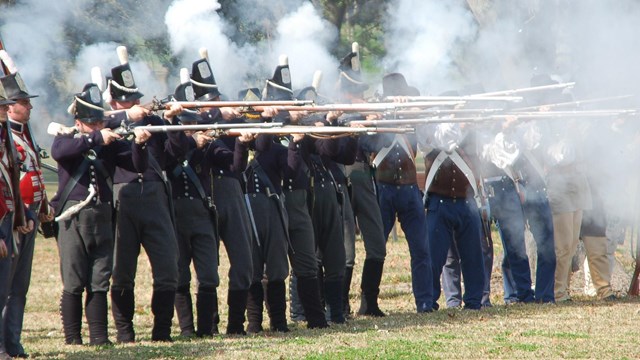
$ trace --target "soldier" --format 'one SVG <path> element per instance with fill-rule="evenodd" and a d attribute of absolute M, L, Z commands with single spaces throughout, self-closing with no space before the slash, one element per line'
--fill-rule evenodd
<path fill-rule="evenodd" d="M 120 140 L 121 136 L 104 127 L 103 103 L 99 87 L 95 84 L 86 84 L 81 93 L 76 94 L 69 112 L 74 115 L 76 132 L 57 135 L 52 143 L 52 156 L 58 163 L 58 191 L 52 202 L 58 216 L 59 228 L 57 240 L 63 289 L 60 306 L 66 345 L 82 345 L 81 329 L 82 317 L 82 293 L 86 289 L 85 311 L 90 335 L 90 345 L 110 345 L 107 332 L 107 297 L 113 262 L 112 187 L 112 177 L 117 166 L 137 172 L 144 172 L 148 164 L 146 141 L 151 134 L 141 128 L 136 128 L 134 145 Z"/>
<path fill-rule="evenodd" d="M 310 154 L 308 164 L 312 177 L 312 186 L 313 206 L 311 211 L 317 248 L 317 256 L 319 264 L 319 279 L 322 287 L 321 294 L 324 298 L 327 309 L 327 317 L 331 322 L 340 324 L 345 322 L 343 295 L 345 266 L 344 225 L 343 213 L 345 204 L 344 199 L 346 188 L 346 176 L 338 164 L 347 165 L 354 164 L 357 142 L 355 138 L 349 137 L 340 139 L 320 140 L 309 138 L 305 141 L 306 151 Z M 304 123 L 319 126 L 331 125 L 336 123 L 338 113 L 315 114 L 303 119 Z"/>
<path fill-rule="evenodd" d="M 211 171 L 211 182 L 213 199 L 218 212 L 219 235 L 225 246 L 230 265 L 229 274 L 229 287 L 227 299 L 228 313 L 227 334 L 246 334 L 244 327 L 247 299 L 253 273 L 251 257 L 251 226 L 240 183 L 239 171 L 243 169 L 220 167 L 213 164 Z M 191 79 L 196 101 L 206 101 L 219 100 L 220 93 L 207 58 L 206 49 L 201 49 L 201 58 L 192 64 Z M 201 108 L 200 118 L 203 123 L 214 123 L 226 121 L 238 121 L 239 113 L 233 108 Z M 236 139 L 232 137 L 216 140 L 216 143 L 223 144 L 230 150 L 235 149 Z"/>
<path fill-rule="evenodd" d="M 540 131 L 537 123 L 529 122 L 519 126 L 517 131 L 521 133 L 522 137 L 519 155 L 516 160 L 513 167 L 524 188 L 524 201 L 523 206 L 525 218 L 536 243 L 537 259 L 534 296 L 536 302 L 549 303 L 554 303 L 554 278 L 556 259 L 555 253 L 552 216 L 547 194 L 541 149 L 539 142 Z M 515 287 L 508 261 L 503 262 L 503 281 L 505 293 L 504 298 L 506 303 L 517 299 Z"/>
<path fill-rule="evenodd" d="M 35 214 L 32 219 L 28 221 L 27 225 L 18 229 L 19 233 L 16 242 L 19 246 L 15 251 L 12 267 L 12 273 L 11 286 L 4 310 L 4 325 L 5 347 L 9 355 L 24 357 L 26 353 L 20 341 L 27 294 L 30 282 L 32 263 L 36 232 L 39 222 L 49 221 L 53 220 L 53 213 L 47 201 L 40 163 L 40 152 L 29 126 L 30 114 L 32 107 L 30 99 L 38 95 L 30 95 L 16 68 L 9 69 L 12 73 L 0 78 L 8 99 L 15 100 L 15 104 L 9 105 L 8 117 L 19 160 L 22 164 L 21 171 L 20 191 L 23 203 Z"/>
<path fill-rule="evenodd" d="M 349 292 L 355 259 L 355 230 L 356 220 L 364 241 L 365 254 L 361 285 L 361 300 L 358 314 L 380 317 L 385 315 L 378 306 L 378 298 L 380 285 L 386 253 L 386 242 L 380 209 L 377 198 L 370 157 L 374 147 L 374 136 L 363 135 L 358 137 L 358 147 L 354 164 L 346 167 L 349 184 L 349 192 L 345 199 L 345 247 L 347 259 L 345 273 L 345 282 L 343 294 L 345 303 L 345 314 L 350 314 L 349 297 Z M 341 61 L 339 86 L 341 98 L 348 103 L 364 103 L 364 91 L 369 87 L 361 81 L 360 73 L 359 48 L 357 43 L 352 43 L 352 52 Z M 351 114 L 340 117 L 337 122 L 366 119 L 362 114 Z"/>
<path fill-rule="evenodd" d="M 10 284 L 11 266 L 14 245 L 13 236 L 13 232 L 15 205 L 14 191 L 19 191 L 19 188 L 14 188 L 11 175 L 12 170 L 9 157 L 13 155 L 7 149 L 7 144 L 11 147 L 11 133 L 7 126 L 7 117 L 8 105 L 16 103 L 6 98 L 3 85 L 0 85 L 0 188 L 2 199 L 0 203 L 0 309 L 4 309 Z M 0 360 L 7 360 L 11 358 L 7 353 L 4 343 L 3 324 L 3 314 L 0 310 Z"/>
<path fill-rule="evenodd" d="M 308 328 L 324 328 L 328 327 L 323 306 L 320 299 L 320 283 L 318 277 L 318 264 L 316 254 L 316 244 L 312 219 L 309 208 L 311 197 L 309 193 L 311 189 L 309 167 L 309 156 L 306 137 L 298 145 L 301 149 L 293 155 L 300 164 L 295 171 L 287 169 L 283 181 L 283 188 L 286 211 L 288 216 L 288 229 L 291 246 L 289 256 L 292 269 L 291 281 L 289 289 L 292 309 L 291 313 L 294 320 L 295 312 L 293 308 L 296 304 L 296 296 L 298 305 L 303 309 L 299 312 L 307 322 Z M 296 124 L 299 119 L 295 118 L 291 121 Z"/>
<path fill-rule="evenodd" d="M 116 226 L 113 280 L 111 294 L 113 315 L 117 331 L 117 342 L 122 343 L 135 342 L 135 335 L 133 321 L 135 306 L 134 289 L 137 260 L 140 250 L 140 245 L 144 247 L 150 261 L 153 279 L 153 290 L 151 309 L 154 316 L 154 323 L 152 331 L 152 341 L 172 341 L 170 335 L 178 273 L 178 247 L 172 217 L 172 210 L 170 188 L 163 173 L 166 168 L 168 159 L 182 157 L 187 153 L 188 142 L 183 132 L 169 132 L 168 135 L 160 133 L 149 140 L 149 166 L 147 170 L 139 173 L 118 167 L 114 177 L 114 195 L 116 211 Z M 143 94 L 138 91 L 129 65 L 126 47 L 118 47 L 121 65 L 112 68 L 107 91 L 111 98 L 110 104 L 113 109 L 118 111 L 108 117 L 109 127 L 117 126 L 124 120 L 137 126 L 152 125 L 165 125 L 183 110 L 180 105 L 175 105 L 163 113 L 164 119 L 154 115 L 150 115 L 148 110 L 138 105 Z"/>
<path fill-rule="evenodd" d="M 252 249 L 252 254 L 254 273 L 247 306 L 247 312 L 249 323 L 247 331 L 251 333 L 256 333 L 262 331 L 262 313 L 263 291 L 262 283 L 263 275 L 267 277 L 266 294 L 266 300 L 272 331 L 288 332 L 286 316 L 286 295 L 285 280 L 288 274 L 288 261 L 287 254 L 289 246 L 288 227 L 288 217 L 286 213 L 282 191 L 282 179 L 284 174 L 289 171 L 295 172 L 300 167 L 301 157 L 295 155 L 300 149 L 298 143 L 305 135 L 295 135 L 287 148 L 281 144 L 274 142 L 274 136 L 266 134 L 258 136 L 255 142 L 256 152 L 245 172 L 247 193 L 257 233 L 257 237 Z"/>
<path fill-rule="evenodd" d="M 217 323 L 218 306 L 216 289 L 219 284 L 218 263 L 218 247 L 217 210 L 212 198 L 211 180 L 210 171 L 213 166 L 229 171 L 233 169 L 234 153 L 220 142 L 214 141 L 212 137 L 203 132 L 186 132 L 190 137 L 190 149 L 184 160 L 177 164 L 169 174 L 172 184 L 176 216 L 176 225 L 180 252 L 179 263 L 179 278 L 175 305 L 182 336 L 190 336 L 209 337 L 218 332 Z M 177 101 L 195 101 L 194 94 L 187 68 L 181 70 L 181 83 L 176 89 L 174 96 Z M 191 274 L 189 265 L 193 262 L 198 282 L 198 291 L 196 297 L 197 329 L 194 328 L 192 301 L 190 291 Z M 184 110 L 178 117 L 181 124 L 185 125 L 197 123 L 201 118 L 196 111 Z"/>
<path fill-rule="evenodd" d="M 524 210 L 522 205 L 525 195 L 522 182 L 515 170 L 513 165 L 519 153 L 519 148 L 515 141 L 513 131 L 509 127 L 509 120 L 502 125 L 502 129 L 483 129 L 487 131 L 498 131 L 495 135 L 487 132 L 482 140 L 482 172 L 486 193 L 488 197 L 491 218 L 498 228 L 502 242 L 504 251 L 503 263 L 507 263 L 510 271 L 508 276 L 513 282 L 516 298 L 512 300 L 505 298 L 505 302 L 519 302 L 526 303 L 534 301 L 534 294 L 531 288 L 531 277 L 528 257 L 526 252 L 524 232 L 525 228 Z M 490 275 L 486 274 L 485 282 L 490 279 Z M 503 279 L 503 283 L 512 284 L 510 282 Z"/>
<path fill-rule="evenodd" d="M 377 151 L 373 163 L 376 167 L 376 178 L 378 189 L 378 195 L 384 228 L 385 239 L 389 234 L 397 216 L 408 241 L 411 262 L 412 284 L 416 307 L 418 313 L 431 312 L 434 299 L 432 274 L 430 252 L 427 240 L 425 213 L 416 176 L 415 156 L 417 143 L 415 137 L 402 134 L 393 135 L 383 134 L 378 138 Z M 409 95 L 409 88 L 403 75 L 398 73 L 390 73 L 383 78 L 383 88 L 384 96 L 404 96 Z"/>

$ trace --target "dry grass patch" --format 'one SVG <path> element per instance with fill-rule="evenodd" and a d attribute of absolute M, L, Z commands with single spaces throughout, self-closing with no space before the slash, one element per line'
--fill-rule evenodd
<path fill-rule="evenodd" d="M 381 307 L 390 315 L 384 318 L 355 317 L 345 325 L 334 326 L 326 330 L 307 330 L 303 324 L 290 323 L 291 332 L 287 334 L 266 333 L 244 337 L 231 337 L 220 335 L 212 339 L 179 339 L 177 323 L 174 318 L 175 342 L 170 344 L 149 342 L 152 319 L 150 309 L 151 279 L 149 266 L 144 251 L 140 257 L 136 285 L 136 312 L 135 321 L 138 343 L 133 345 L 93 348 L 86 346 L 64 346 L 58 304 L 61 289 L 55 241 L 38 239 L 23 335 L 25 347 L 33 356 L 44 358 L 94 359 L 178 359 L 201 358 L 250 359 L 414 359 L 437 358 L 443 359 L 498 358 L 640 358 L 640 341 L 637 334 L 640 321 L 639 300 L 629 298 L 614 302 L 604 302 L 585 297 L 574 297 L 574 303 L 558 305 L 525 305 L 503 306 L 501 282 L 493 282 L 493 299 L 495 307 L 479 311 L 445 309 L 432 314 L 416 314 L 410 286 L 409 258 L 406 242 L 400 237 L 400 241 L 388 241 L 388 254 L 382 286 Z M 220 272 L 222 281 L 219 293 L 222 323 L 220 329 L 226 329 L 226 298 L 228 262 L 222 248 Z M 357 241 L 358 258 L 350 298 L 352 308 L 356 311 L 359 304 L 359 286 L 362 263 L 364 259 L 362 241 Z M 496 246 L 496 280 L 500 279 L 498 262 L 500 249 Z M 110 337 L 115 340 L 115 332 L 111 322 Z M 89 339 L 84 325 L 84 337 Z"/>

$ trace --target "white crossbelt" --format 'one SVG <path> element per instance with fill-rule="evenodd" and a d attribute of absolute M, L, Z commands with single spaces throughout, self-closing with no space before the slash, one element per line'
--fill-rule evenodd
<path fill-rule="evenodd" d="M 377 154 L 374 159 L 372 163 L 375 167 L 378 167 L 386 157 L 394 146 L 399 144 L 408 156 L 413 160 L 412 156 L 413 152 L 409 149 L 408 144 L 404 141 L 400 141 L 401 135 L 397 134 L 399 135 L 395 135 L 394 139 L 390 146 L 382 148 Z"/>
<path fill-rule="evenodd" d="M 476 180 L 474 174 L 469 166 L 459 154 L 456 150 L 450 153 L 443 151 L 441 151 L 434 160 L 426 177 L 424 191 L 423 203 L 426 203 L 428 190 L 433 181 L 438 170 L 447 158 L 452 160 L 453 163 L 460 169 L 467 179 L 471 186 L 474 192 L 474 198 L 478 206 L 481 207 L 480 199 Z"/>

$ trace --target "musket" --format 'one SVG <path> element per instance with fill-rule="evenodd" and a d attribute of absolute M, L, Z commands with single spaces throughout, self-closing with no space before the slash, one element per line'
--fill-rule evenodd
<path fill-rule="evenodd" d="M 187 109 L 209 107 L 230 107 L 235 108 L 239 107 L 246 108 L 253 108 L 258 106 L 262 107 L 265 106 L 298 106 L 313 105 L 313 100 L 295 100 L 291 101 L 281 100 L 272 100 L 270 101 L 195 101 L 191 102 L 185 101 L 177 101 L 159 102 L 157 110 L 170 108 L 173 104 L 178 104 Z"/>
<path fill-rule="evenodd" d="M 408 116 L 431 115 L 435 116 L 438 115 L 466 114 L 482 114 L 499 112 L 505 110 L 498 108 L 487 108 L 485 109 L 422 109 L 416 110 L 412 109 L 408 110 L 398 110 L 388 113 L 397 116 Z"/>
<path fill-rule="evenodd" d="M 503 91 L 487 92 L 478 94 L 468 95 L 474 97 L 500 96 L 507 96 L 515 94 L 520 94 L 524 93 L 540 91 L 556 89 L 572 88 L 575 84 L 575 82 L 567 82 L 569 83 L 564 83 L 547 85 L 531 87 L 515 89 L 501 90 Z"/>
<path fill-rule="evenodd" d="M 347 104 L 333 104 L 321 105 L 299 106 L 271 106 L 279 111 L 296 111 L 319 112 L 329 112 L 333 111 L 350 112 L 384 112 L 395 111 L 399 109 L 412 108 L 421 108 L 439 106 L 453 106 L 463 104 L 465 101 L 422 101 L 424 102 L 388 103 L 369 103 Z M 253 108 L 258 111 L 262 111 L 264 107 L 258 106 Z"/>
<path fill-rule="evenodd" d="M 497 96 L 471 95 L 467 95 L 465 96 L 389 96 L 384 98 L 385 100 L 390 101 L 406 101 L 410 102 L 423 101 L 493 101 L 516 102 L 520 102 L 524 99 L 520 96 Z"/>
<path fill-rule="evenodd" d="M 498 120 L 488 116 L 482 117 L 481 115 L 476 117 L 436 117 L 424 118 L 402 119 L 376 120 L 354 120 L 347 123 L 350 124 L 369 127 L 374 126 L 385 128 L 389 126 L 410 125 L 441 124 L 439 123 L 465 123 L 472 122 L 493 121 Z"/>
<path fill-rule="evenodd" d="M 219 130 L 234 128 L 248 129 L 257 128 L 270 128 L 283 126 L 283 124 L 278 122 L 273 122 L 271 123 L 249 123 L 219 124 L 221 123 L 213 124 L 176 125 L 162 125 L 146 126 L 140 127 L 152 133 L 157 132 L 184 131 L 196 131 Z M 74 127 L 69 127 L 56 122 L 51 122 L 48 126 L 47 133 L 54 136 L 59 135 L 77 133 L 77 129 Z M 121 126 L 115 129 L 114 132 L 125 137 L 133 134 L 133 127 L 121 124 Z"/>
<path fill-rule="evenodd" d="M 622 95 L 620 96 L 606 97 L 575 101 L 548 104 L 512 109 L 514 111 L 518 111 L 535 110 L 544 107 L 551 109 L 561 107 L 576 106 L 580 106 L 586 104 L 598 103 L 603 102 L 615 100 L 625 99 L 634 97 L 634 95 Z"/>
<path fill-rule="evenodd" d="M 241 108 L 241 111 L 256 111 L 254 107 L 277 106 L 290 106 L 294 107 L 314 104 L 312 100 L 303 100 L 285 101 L 281 100 L 263 101 L 172 101 L 165 99 L 159 100 L 155 98 L 151 102 L 139 106 L 151 111 L 156 111 L 169 109 L 172 105 L 177 104 L 181 105 L 184 109 L 197 109 L 210 107 L 223 108 L 221 107 Z M 127 110 L 125 109 L 121 109 L 119 110 L 108 110 L 104 112 L 106 117 Z"/>
<path fill-rule="evenodd" d="M 231 128 L 231 129 L 214 130 L 214 136 L 238 136 L 247 132 L 255 134 L 272 134 L 276 135 L 299 134 L 303 134 L 311 136 L 317 136 L 350 135 L 365 134 L 388 133 L 410 133 L 414 132 L 414 128 L 390 127 L 377 127 L 373 126 L 367 127 L 350 127 L 318 126 L 306 126 L 289 125 L 278 128 L 254 129 Z"/>
<path fill-rule="evenodd" d="M 531 119 L 540 118 L 574 117 L 601 117 L 632 116 L 638 114 L 638 110 L 632 109 L 622 109 L 618 110 L 612 109 L 614 110 L 595 110 L 573 111 L 551 111 L 529 112 L 518 112 L 516 111 L 503 114 L 489 115 L 489 117 L 504 118 L 511 116 L 515 116 L 519 118 L 527 118 Z"/>
<path fill-rule="evenodd" d="M 57 174 L 58 172 L 58 168 L 56 166 L 48 164 L 49 163 L 42 162 L 41 164 L 42 168 L 44 168 L 53 172 Z"/>

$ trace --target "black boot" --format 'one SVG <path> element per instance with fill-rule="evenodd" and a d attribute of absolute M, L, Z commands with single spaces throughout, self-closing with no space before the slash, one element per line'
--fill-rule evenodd
<path fill-rule="evenodd" d="M 298 293 L 298 278 L 292 273 L 289 279 L 290 307 L 290 314 L 291 320 L 296 321 L 306 321 L 304 307 L 301 301 L 300 297 Z"/>
<path fill-rule="evenodd" d="M 65 339 L 65 343 L 68 345 L 81 345 L 82 343 L 81 333 L 82 317 L 82 294 L 73 294 L 63 291 L 60 303 L 60 312 L 62 320 Z"/>
<path fill-rule="evenodd" d="M 270 327 L 272 331 L 283 332 L 289 332 L 289 329 L 287 325 L 286 312 L 286 289 L 284 280 L 279 281 L 269 281 L 267 285 L 267 297 L 268 309 L 270 320 Z"/>
<path fill-rule="evenodd" d="M 179 336 L 190 337 L 195 334 L 192 299 L 190 292 L 190 285 L 180 287 L 176 290 L 175 301 L 175 307 L 181 332 Z"/>
<path fill-rule="evenodd" d="M 340 279 L 336 281 L 326 281 L 325 279 L 324 286 L 325 298 L 328 315 L 331 322 L 339 324 L 342 324 L 346 322 L 343 311 L 342 288 L 343 290 L 343 279 Z"/>
<path fill-rule="evenodd" d="M 365 260 L 363 268 L 361 287 L 362 292 L 360 308 L 358 312 L 359 315 L 367 315 L 377 317 L 382 317 L 386 315 L 380 310 L 378 304 L 378 299 L 380 288 L 379 290 L 382 275 L 384 262 L 375 260 Z"/>
<path fill-rule="evenodd" d="M 346 318 L 351 318 L 351 310 L 349 300 L 349 296 L 351 283 L 353 272 L 353 267 L 345 267 L 345 274 L 343 284 L 342 294 L 343 304 L 343 313 Z"/>
<path fill-rule="evenodd" d="M 228 305 L 228 317 L 227 334 L 246 335 L 244 328 L 245 316 L 245 312 L 247 309 L 248 290 L 229 290 L 227 303 Z"/>
<path fill-rule="evenodd" d="M 307 321 L 307 328 L 327 328 L 328 326 L 325 316 L 324 308 L 321 303 L 319 282 L 317 277 L 299 277 L 297 280 L 297 291 L 301 305 L 304 309 L 305 316 Z"/>
<path fill-rule="evenodd" d="M 88 292 L 85 304 L 85 314 L 89 328 L 90 340 L 90 345 L 110 345 L 111 343 L 108 339 L 108 315 L 107 296 L 106 292 L 93 292 L 95 293 Z"/>
<path fill-rule="evenodd" d="M 133 326 L 133 321 L 135 302 L 133 289 L 111 289 L 112 308 L 112 312 L 117 332 L 117 343 L 131 343 L 135 341 L 135 334 Z"/>
<path fill-rule="evenodd" d="M 263 287 L 261 282 L 256 282 L 251 285 L 248 293 L 247 302 L 247 318 L 248 320 L 247 333 L 258 333 L 263 331 L 262 325 L 263 319 L 263 312 L 264 292 Z"/>
<path fill-rule="evenodd" d="M 172 341 L 171 334 L 171 329 L 174 310 L 173 312 L 176 292 L 169 290 L 164 291 L 154 291 L 152 296 L 151 309 L 154 316 L 154 322 L 152 330 L 152 341 L 161 341 L 170 342 Z"/>
<path fill-rule="evenodd" d="M 217 293 L 215 287 L 199 287 L 197 295 L 196 305 L 197 313 L 197 331 L 196 333 L 198 337 L 212 337 L 213 335 L 218 333 L 217 323 L 215 321 L 215 316 L 217 313 L 218 304 L 217 303 Z"/>

